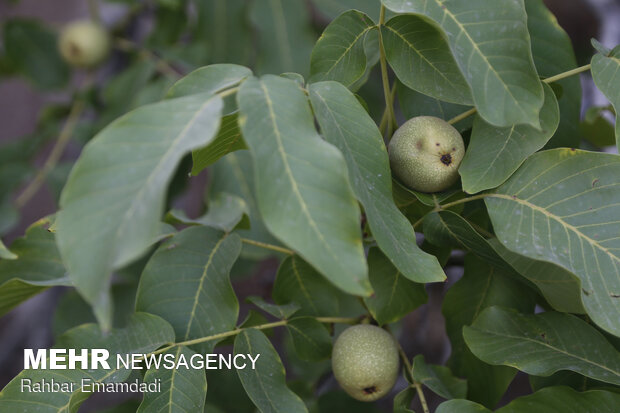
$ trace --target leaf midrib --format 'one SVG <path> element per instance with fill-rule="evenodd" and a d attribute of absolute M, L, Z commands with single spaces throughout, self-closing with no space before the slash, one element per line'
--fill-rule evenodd
<path fill-rule="evenodd" d="M 616 262 L 620 262 L 620 258 L 611 253 L 609 249 L 601 245 L 595 240 L 587 236 L 572 225 L 567 223 L 560 217 L 551 213 L 545 209 L 526 200 L 518 198 L 513 198 L 512 196 L 501 194 L 488 194 L 487 197 L 492 198 L 500 198 L 515 202 L 530 208 L 533 210 L 541 213 L 547 217 L 556 221 L 565 228 L 570 230 L 582 238 L 592 246 L 609 256 L 612 261 Z"/>
<path fill-rule="evenodd" d="M 273 107 L 273 102 L 265 85 L 261 80 L 260 86 L 264 94 L 268 109 L 271 122 L 276 140 L 278 152 L 285 168 L 285 174 L 291 184 L 292 190 L 300 205 L 302 212 L 306 217 L 309 225 L 323 245 L 325 251 L 337 262 L 341 261 L 333 253 L 323 235 L 320 231 L 305 202 L 299 190 L 297 183 L 294 178 L 291 168 L 288 161 L 288 155 L 284 150 L 284 146 L 281 134 L 277 124 L 276 117 Z"/>
<path fill-rule="evenodd" d="M 424 54 L 420 51 L 411 43 L 399 32 L 390 26 L 385 25 L 381 27 L 383 27 L 395 34 L 398 37 L 412 50 L 423 60 L 439 74 L 447 83 L 451 85 L 457 90 L 460 87 L 454 83 L 440 70 L 430 61 L 426 58 Z"/>
<path fill-rule="evenodd" d="M 586 363 L 600 368 L 609 372 L 613 374 L 617 377 L 620 377 L 620 372 L 609 368 L 604 365 L 599 364 L 591 360 L 583 358 L 575 354 L 569 353 L 568 351 L 558 348 L 547 343 L 530 338 L 521 336 L 515 336 L 505 333 L 500 333 L 496 331 L 492 331 L 476 328 L 474 325 L 468 328 L 484 333 L 500 337 L 532 342 L 556 351 L 565 355 L 569 357 L 575 358 Z M 589 378 L 593 375 L 588 375 Z"/>
<path fill-rule="evenodd" d="M 486 63 L 489 69 L 497 78 L 502 86 L 519 108 L 523 114 L 527 114 L 526 113 L 521 105 L 521 101 L 514 96 L 501 76 L 489 62 L 486 55 L 481 51 L 478 45 L 470 35 L 469 33 L 452 12 L 439 0 L 433 0 L 436 4 L 438 8 L 439 6 L 443 11 L 444 15 L 448 15 L 470 42 L 475 51 L 479 54 Z"/>
<path fill-rule="evenodd" d="M 215 96 L 210 96 L 197 110 L 189 121 L 177 136 L 155 166 L 136 195 L 131 201 L 130 205 L 126 213 L 124 213 L 120 221 L 114 236 L 113 239 L 118 239 L 122 231 L 125 227 L 124 223 L 131 219 L 134 213 L 135 208 L 144 203 L 138 202 L 142 197 L 147 188 L 150 188 L 150 183 L 155 176 L 157 176 L 161 166 L 165 164 L 164 160 L 168 160 L 169 156 L 174 153 L 178 146 L 183 140 L 194 125 L 199 117 L 203 112 L 212 102 Z M 113 248 L 109 250 L 116 255 L 116 250 Z"/>

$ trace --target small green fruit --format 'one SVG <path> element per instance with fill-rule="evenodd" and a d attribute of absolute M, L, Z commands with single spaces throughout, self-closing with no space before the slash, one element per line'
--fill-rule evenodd
<path fill-rule="evenodd" d="M 395 384 L 397 377 L 399 365 L 398 349 L 391 335 L 381 328 L 371 325 L 357 325 L 344 330 L 334 344 L 332 355 L 332 368 L 336 379 L 340 385 L 349 395 L 358 400 L 367 402 L 376 400 L 387 394 Z"/>
<path fill-rule="evenodd" d="M 110 48 L 110 40 L 107 32 L 104 27 L 89 20 L 82 20 L 71 23 L 63 29 L 59 39 L 59 49 L 62 56 L 66 62 L 73 66 L 87 68 L 94 67 L 103 61 L 109 52 Z"/>
<path fill-rule="evenodd" d="M 458 178 L 458 168 L 464 156 L 465 150 L 463 140 L 458 131 L 444 120 L 429 116 L 421 116 L 410 119 L 395 132 L 389 144 L 389 155 L 391 168 L 395 176 L 404 184 L 411 189 L 423 192 L 436 192 L 444 190 L 451 186 Z"/>

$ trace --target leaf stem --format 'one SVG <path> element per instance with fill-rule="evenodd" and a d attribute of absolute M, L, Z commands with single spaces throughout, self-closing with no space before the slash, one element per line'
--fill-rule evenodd
<path fill-rule="evenodd" d="M 18 209 L 24 207 L 39 190 L 43 184 L 48 174 L 54 169 L 61 157 L 73 134 L 86 105 L 85 99 L 81 96 L 74 100 L 69 114 L 56 142 L 42 167 L 37 172 L 34 178 L 16 199 L 15 204 Z M 84 85 L 78 93 L 89 86 L 93 80 L 90 75 L 86 80 Z"/>
<path fill-rule="evenodd" d="M 242 237 L 241 241 L 246 244 L 253 245 L 262 248 L 282 253 L 289 255 L 294 255 L 295 253 L 294 251 L 286 248 L 254 240 L 243 238 Z"/>
<path fill-rule="evenodd" d="M 396 83 L 395 81 L 390 92 L 390 105 L 386 107 L 384 111 L 380 122 L 379 129 L 383 137 L 385 135 L 387 124 L 389 117 L 389 111 L 388 107 L 392 107 L 393 109 L 393 105 L 396 93 Z"/>
<path fill-rule="evenodd" d="M 381 4 L 378 37 L 379 35 L 380 58 L 380 63 L 383 87 L 387 114 L 387 121 L 386 134 L 388 138 L 391 137 L 393 128 L 396 123 L 391 95 L 389 81 L 387 63 L 386 55 L 381 31 L 381 27 L 385 22 L 385 14 L 386 10 L 384 5 Z"/>
<path fill-rule="evenodd" d="M 542 81 L 547 84 L 558 81 L 571 76 L 587 71 L 591 69 L 591 64 L 588 64 L 559 74 L 545 79 Z"/>
<path fill-rule="evenodd" d="M 432 209 L 429 213 L 444 210 L 453 206 L 468 202 L 469 202 L 485 198 L 490 195 L 486 194 L 479 194 L 473 196 L 464 198 L 445 204 L 439 205 Z M 413 224 L 413 229 L 417 228 L 422 222 L 427 214 L 426 214 Z"/>
<path fill-rule="evenodd" d="M 400 357 L 404 364 L 408 375 L 412 383 L 412 385 L 416 390 L 418 396 L 424 413 L 430 413 L 423 391 L 422 385 L 414 379 L 413 374 L 413 367 L 400 343 L 389 328 L 390 327 L 386 326 L 387 330 L 393 337 L 398 349 Z"/>
<path fill-rule="evenodd" d="M 247 329 L 252 328 L 260 330 L 264 330 L 287 325 L 289 320 L 279 320 L 279 321 L 253 326 L 246 328 L 241 328 L 195 339 L 180 342 L 171 344 L 149 354 L 158 354 L 163 353 L 177 346 L 188 346 L 205 342 L 224 339 L 228 337 L 235 336 Z M 315 317 L 316 320 L 321 323 L 328 323 L 355 324 L 361 321 L 359 317 L 354 318 L 336 317 Z"/>
<path fill-rule="evenodd" d="M 469 110 L 464 112 L 449 120 L 448 123 L 452 125 L 476 113 L 478 109 L 474 108 L 472 108 Z"/>
<path fill-rule="evenodd" d="M 546 78 L 541 81 L 547 84 L 552 83 L 587 71 L 591 69 L 591 64 L 588 64 L 547 78 Z M 478 109 L 474 108 L 468 110 L 453 118 L 448 121 L 449 124 L 454 124 L 476 113 Z"/>

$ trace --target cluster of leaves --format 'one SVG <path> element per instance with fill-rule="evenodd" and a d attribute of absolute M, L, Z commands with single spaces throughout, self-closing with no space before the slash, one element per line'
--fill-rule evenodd
<path fill-rule="evenodd" d="M 453 250 L 465 251 L 464 276 L 447 291 L 442 308 L 453 353 L 445 366 L 432 366 L 419 355 L 406 370 L 410 385 L 394 397 L 394 411 L 407 413 L 420 385 L 445 399 L 436 412 L 479 412 L 495 408 L 518 371 L 528 373 L 534 394 L 516 399 L 498 411 L 613 412 L 620 402 L 620 228 L 620 156 L 575 149 L 582 142 L 579 115 L 581 92 L 571 44 L 541 0 L 338 1 L 345 10 L 328 25 L 310 52 L 305 50 L 306 9 L 295 1 L 252 2 L 250 17 L 266 31 L 260 39 L 264 51 L 253 70 L 238 64 L 214 64 L 195 70 L 172 85 L 161 101 L 136 108 L 105 127 L 85 147 L 61 192 L 59 213 L 34 225 L 9 249 L 0 249 L 0 293 L 2 313 L 51 285 L 70 285 L 76 290 L 61 303 L 59 314 L 74 312 L 77 306 L 91 306 L 99 324 L 76 325 L 58 316 L 58 348 L 108 348 L 111 353 L 169 352 L 188 355 L 233 343 L 235 353 L 261 353 L 257 368 L 236 373 L 149 369 L 143 379 L 161 378 L 163 393 L 146 395 L 137 411 L 253 411 L 354 411 L 360 407 L 337 392 L 317 393 L 316 384 L 329 370 L 332 324 L 357 322 L 366 315 L 380 325 L 397 323 L 427 300 L 423 284 L 446 280 L 442 267 Z M 450 121 L 468 137 L 467 153 L 460 168 L 461 182 L 446 192 L 431 195 L 411 191 L 392 180 L 383 136 L 393 128 L 392 104 L 397 95 L 404 116 L 433 115 Z M 84 376 L 103 382 L 124 380 L 138 373 L 122 370 L 22 371 L 0 394 L 0 406 L 17 411 L 35 403 L 51 411 L 77 411 L 85 393 L 21 394 L 21 377 L 75 380 Z M 272 304 L 256 297 L 250 301 L 276 322 L 254 312 L 239 321 L 239 303 L 230 282 L 230 271 L 239 259 L 258 260 L 275 253 L 281 260 L 271 293 Z M 168 206 L 166 192 L 181 161 L 191 152 L 193 174 L 211 168 L 207 214 L 194 220 Z M 239 63 L 251 43 L 237 24 L 247 2 L 227 1 L 226 18 L 200 8 L 199 19 L 212 19 L 198 35 L 229 61 Z M 594 81 L 616 109 L 620 108 L 620 46 L 608 51 L 598 44 L 591 66 Z M 387 107 L 380 128 L 369 113 L 370 104 L 358 93 L 381 65 Z M 282 362 L 266 333 L 282 325 L 289 331 L 286 366 L 298 380 L 287 382 Z M 185 32 L 167 20 L 153 37 L 175 38 Z M 346 8 L 347 4 L 373 6 L 374 14 Z M 329 2 L 315 1 L 319 9 L 334 14 Z M 237 46 L 219 47 L 218 40 L 240 41 Z M 248 398 L 231 393 L 240 383 Z M 287 74 L 257 76 L 264 72 L 278 73 L 284 64 Z M 416 231 L 424 234 L 424 244 L 417 246 Z M 390 88 L 387 64 L 396 76 Z M 620 142 L 620 126 L 615 126 L 616 145 Z M 179 7 L 179 21 L 185 18 L 185 8 Z M 599 116 L 594 108 L 588 122 Z M 204 2 L 216 8 L 223 2 Z"/>

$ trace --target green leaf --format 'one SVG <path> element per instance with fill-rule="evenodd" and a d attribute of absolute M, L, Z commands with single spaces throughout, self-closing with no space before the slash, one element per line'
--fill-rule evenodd
<path fill-rule="evenodd" d="M 279 243 L 268 231 L 258 210 L 254 187 L 253 161 L 248 151 L 243 150 L 226 155 L 212 166 L 210 178 L 211 179 L 208 197 L 211 201 L 220 197 L 224 194 L 236 195 L 244 200 L 249 211 L 250 229 L 236 230 L 241 237 L 257 241 L 278 245 Z M 244 243 L 241 256 L 250 259 L 261 259 L 274 254 L 271 251 Z"/>
<path fill-rule="evenodd" d="M 468 398 L 492 408 L 498 403 L 516 373 L 515 369 L 504 366 L 492 366 L 483 362 L 471 353 L 464 341 L 462 333 L 463 326 L 470 325 L 483 309 L 493 305 L 516 308 L 523 312 L 534 311 L 534 301 L 531 295 L 524 286 L 510 278 L 506 274 L 473 255 L 465 255 L 465 269 L 463 277 L 448 290 L 443 302 L 442 311 L 446 321 L 446 329 L 452 348 L 452 352 L 448 365 L 456 376 L 466 378 L 468 383 Z"/>
<path fill-rule="evenodd" d="M 281 264 L 277 273 L 272 292 L 274 302 L 281 305 L 289 303 L 294 303 L 300 306 L 298 315 L 321 316 L 332 316 L 340 314 L 340 310 L 339 301 L 342 293 L 326 280 L 315 270 L 311 266 L 296 255 L 293 255 L 286 258 Z"/>
<path fill-rule="evenodd" d="M 4 244 L 0 238 L 0 259 L 9 260 L 14 260 L 18 258 L 18 256 L 9 250 Z"/>
<path fill-rule="evenodd" d="M 176 82 L 170 89 L 167 94 L 167 98 L 174 98 L 203 93 L 216 93 L 228 88 L 233 87 L 252 75 L 252 71 L 246 67 L 232 64 L 213 64 L 195 70 Z"/>
<path fill-rule="evenodd" d="M 353 399 L 344 392 L 340 390 L 325 393 L 318 397 L 317 408 L 315 411 L 318 413 L 327 412 L 343 412 L 351 413 L 349 412 L 362 413 L 379 413 L 384 412 L 376 407 L 376 403 L 371 403 L 363 402 Z"/>
<path fill-rule="evenodd" d="M 135 413 L 139 407 L 140 401 L 138 400 L 130 400 L 115 406 L 111 408 L 107 408 L 102 410 L 99 410 L 98 413 Z"/>
<path fill-rule="evenodd" d="M 462 217 L 450 211 L 441 211 L 428 214 L 424 219 L 424 229 L 426 238 L 438 245 L 451 245 L 471 251 L 495 266 L 511 273 L 516 272 L 535 285 L 554 308 L 559 311 L 578 313 L 585 313 L 581 298 L 581 290 L 578 278 L 568 271 L 552 263 L 540 261 L 517 254 L 507 249 L 495 238 L 487 240 L 477 233 L 471 225 Z"/>
<path fill-rule="evenodd" d="M 419 354 L 413 358 L 413 379 L 424 385 L 438 395 L 446 399 L 452 399 L 465 398 L 467 393 L 467 381 L 453 376 L 449 368 L 443 366 L 427 365 L 423 355 Z"/>
<path fill-rule="evenodd" d="M 355 9 L 363 12 L 371 17 L 374 21 L 378 21 L 380 8 L 380 0 L 312 0 L 318 11 L 330 20 L 333 20 L 343 13 L 350 10 Z"/>
<path fill-rule="evenodd" d="M 279 305 L 272 304 L 267 302 L 260 297 L 255 296 L 251 296 L 246 299 L 246 301 L 255 305 L 262 310 L 275 317 L 279 319 L 288 319 L 300 309 L 298 305 L 294 303 L 290 303 Z"/>
<path fill-rule="evenodd" d="M 202 412 L 204 408 L 207 389 L 205 370 L 181 367 L 177 369 L 152 368 L 145 373 L 144 382 L 149 384 L 159 379 L 162 391 L 157 393 L 153 392 L 144 393 L 144 398 L 136 413 L 153 412 L 185 412 L 189 413 Z M 174 360 L 178 360 L 182 356 L 189 360 L 196 353 L 184 346 L 179 346 L 162 354 L 169 354 L 174 356 Z"/>
<path fill-rule="evenodd" d="M 569 413 L 581 413 L 587 411 L 591 411 L 599 413 L 611 413 L 615 412 L 620 401 L 620 394 L 598 390 L 580 393 L 567 387 L 549 387 L 530 395 L 517 398 L 504 407 L 495 411 L 498 413 L 556 412 Z M 491 413 L 491 411 L 477 404 L 467 400 L 451 400 L 443 403 L 437 408 L 436 413 Z"/>
<path fill-rule="evenodd" d="M 425 17 L 414 15 L 400 15 L 389 20 L 381 29 L 387 59 L 399 80 L 409 88 L 442 101 L 465 105 L 473 105 L 470 87 L 461 73 L 439 28 L 431 21 Z"/>
<path fill-rule="evenodd" d="M 497 413 L 509 413 L 532 412 L 541 411 L 569 413 L 581 413 L 589 410 L 599 413 L 613 413 L 620 404 L 620 394 L 606 391 L 589 391 L 581 393 L 566 387 L 553 387 L 539 391 L 532 395 L 521 397 L 513 401 L 506 406 L 498 410 Z"/>
<path fill-rule="evenodd" d="M 475 0 L 467 2 L 456 0 L 381 0 L 385 6 L 394 12 L 422 14 L 433 20 L 443 29 L 455 59 L 470 86 L 475 104 L 481 116 L 488 122 L 497 126 L 510 126 L 514 124 L 526 123 L 535 127 L 539 127 L 539 112 L 543 103 L 544 93 L 533 62 L 529 35 L 527 31 L 527 18 L 523 3 L 510 0 Z"/>
<path fill-rule="evenodd" d="M 547 376 L 559 370 L 571 370 L 591 378 L 618 385 L 620 381 L 620 353 L 594 328 L 575 316 L 563 313 L 549 312 L 533 315 L 527 315 L 498 307 L 490 307 L 483 311 L 476 319 L 471 327 L 464 327 L 463 336 L 470 350 L 483 361 L 493 364 L 510 365 L 529 374 Z"/>
<path fill-rule="evenodd" d="M 41 412 L 63 412 L 76 413 L 81 403 L 90 396 L 91 392 L 81 392 L 83 379 L 89 379 L 93 382 L 113 383 L 125 380 L 130 375 L 130 370 L 122 369 L 117 370 L 115 366 L 111 370 L 103 369 L 44 370 L 40 369 L 24 370 L 13 379 L 0 393 L 0 410 L 13 412 L 22 411 L 32 411 L 34 405 Z M 74 328 L 63 335 L 58 341 L 56 347 L 62 349 L 73 348 L 77 350 L 97 348 L 107 349 L 110 353 L 110 368 L 114 365 L 116 354 L 142 354 L 151 352 L 161 346 L 174 340 L 174 333 L 169 324 L 157 316 L 144 313 L 138 313 L 133 315 L 127 327 L 120 329 L 114 329 L 107 333 L 103 333 L 97 324 L 89 324 Z M 24 379 L 30 379 L 33 383 L 41 380 L 74 383 L 75 392 L 54 392 L 48 393 L 22 392 L 21 386 Z"/>
<path fill-rule="evenodd" d="M 248 329 L 241 332 L 235 339 L 234 352 L 238 354 L 250 355 L 254 358 L 258 357 L 254 370 L 248 365 L 246 369 L 239 369 L 237 372 L 245 390 L 261 413 L 272 413 L 307 412 L 307 408 L 299 397 L 286 386 L 285 371 L 278 354 L 263 333 L 254 329 Z"/>
<path fill-rule="evenodd" d="M 299 317 L 291 320 L 287 323 L 287 329 L 292 338 L 296 353 L 303 360 L 316 362 L 322 360 L 327 359 L 331 356 L 332 344 L 332 339 L 326 327 L 321 323 L 312 317 Z"/>
<path fill-rule="evenodd" d="M 196 26 L 197 38 L 203 40 L 208 43 L 209 60 L 216 63 L 226 63 L 249 64 L 252 53 L 252 32 L 248 20 L 248 13 L 249 3 L 245 0 L 211 0 L 209 1 L 199 1 L 194 3 L 197 10 L 198 20 Z"/>
<path fill-rule="evenodd" d="M 364 298 L 364 302 L 375 320 L 381 325 L 398 321 L 406 315 L 423 304 L 427 301 L 427 296 L 423 284 L 415 283 L 405 278 L 399 270 L 395 268 L 386 256 L 377 248 L 371 248 L 368 254 L 369 276 L 371 284 L 375 293 L 373 296 Z"/>
<path fill-rule="evenodd" d="M 97 318 L 104 328 L 109 328 L 112 311 L 108 291 L 111 272 L 129 263 L 144 253 L 146 249 L 162 235 L 162 227 L 159 221 L 163 211 L 166 187 L 182 157 L 190 151 L 206 144 L 213 138 L 218 128 L 222 102 L 218 96 L 200 94 L 161 102 L 140 108 L 120 118 L 96 136 L 84 149 L 73 169 L 62 194 L 57 221 L 57 241 L 61 255 L 76 288 L 93 307 Z"/>
<path fill-rule="evenodd" d="M 185 341 L 215 334 L 234 329 L 238 314 L 238 302 L 229 280 L 230 269 L 240 253 L 242 243 L 236 234 L 229 234 L 207 227 L 192 227 L 182 231 L 162 244 L 148 262 L 142 275 L 136 300 L 136 309 L 159 315 L 173 326 L 178 341 Z M 217 342 L 201 343 L 197 348 L 203 352 L 211 351 Z"/>
<path fill-rule="evenodd" d="M 413 197 L 426 206 L 434 207 L 453 197 L 457 196 L 461 197 L 466 196 L 456 186 L 456 185 L 442 192 L 430 193 L 419 192 L 408 188 L 395 179 L 392 179 L 394 197 L 400 201 L 409 200 Z"/>
<path fill-rule="evenodd" d="M 500 243 L 497 239 L 489 240 L 490 245 L 501 257 L 507 263 L 522 276 L 536 285 L 542 294 L 552 307 L 557 311 L 583 314 L 587 312 L 582 304 L 580 283 L 578 278 L 575 275 L 561 267 L 546 261 L 539 261 L 520 255 L 509 250 Z"/>
<path fill-rule="evenodd" d="M 195 176 L 199 174 L 204 169 L 213 164 L 222 157 L 231 152 L 247 148 L 242 136 L 241 131 L 238 125 L 238 113 L 233 113 L 222 118 L 220 129 L 215 139 L 210 144 L 205 147 L 192 152 L 193 165 L 191 174 Z"/>
<path fill-rule="evenodd" d="M 77 292 L 74 288 L 65 292 L 58 301 L 53 315 L 52 326 L 52 331 L 55 338 L 69 330 L 82 324 L 93 323 L 97 322 L 91 308 Z M 113 285 L 111 289 L 112 298 L 115 310 L 113 324 L 113 328 L 121 328 L 126 326 L 128 321 L 135 311 L 135 300 L 138 283 L 120 282 Z"/>
<path fill-rule="evenodd" d="M 472 107 L 445 102 L 420 93 L 405 86 L 400 81 L 396 81 L 397 87 L 397 95 L 401 110 L 407 119 L 419 116 L 433 116 L 448 121 L 469 110 Z M 473 121 L 473 117 L 468 117 L 452 125 L 460 132 L 471 129 Z"/>
<path fill-rule="evenodd" d="M 423 221 L 424 233 L 427 240 L 437 246 L 444 246 L 449 245 L 467 251 L 473 252 L 491 264 L 499 268 L 506 270 L 512 269 L 490 245 L 488 241 L 476 231 L 466 219 L 451 211 L 439 211 L 430 213 L 425 216 Z"/>
<path fill-rule="evenodd" d="M 70 286 L 71 282 L 66 275 L 65 269 L 61 262 L 53 235 L 44 226 L 48 220 L 40 220 L 27 229 L 25 236 L 14 241 L 10 248 L 16 259 L 0 259 L 0 316 L 5 314 L 20 303 L 52 286 Z"/>
<path fill-rule="evenodd" d="M 208 226 L 225 232 L 229 232 L 238 227 L 247 228 L 249 227 L 248 217 L 249 213 L 247 205 L 243 199 L 235 195 L 219 192 L 210 200 L 208 211 L 205 215 L 195 219 L 188 218 L 184 211 L 175 209 L 168 212 L 166 216 L 166 222 L 173 224 L 196 225 Z"/>
<path fill-rule="evenodd" d="M 577 275 L 581 281 L 583 303 L 589 315 L 598 326 L 620 337 L 620 238 L 618 234 L 620 223 L 617 219 L 617 207 L 620 203 L 620 157 L 616 155 L 565 149 L 556 149 L 538 153 L 529 158 L 514 175 L 493 193 L 488 194 L 485 200 L 497 237 L 508 249 L 534 259 L 552 262 Z"/>
<path fill-rule="evenodd" d="M 5 53 L 14 69 L 29 79 L 37 87 L 43 89 L 55 89 L 63 87 L 69 80 L 69 69 L 60 56 L 57 45 L 57 36 L 38 21 L 29 19 L 16 18 L 5 21 L 3 31 Z"/>
<path fill-rule="evenodd" d="M 241 115 L 240 122 L 242 131 L 253 157 L 259 210 L 269 231 L 293 249 L 338 287 L 351 294 L 368 296 L 371 292 L 361 238 L 359 208 L 348 183 L 346 165 L 342 155 L 336 148 L 321 139 L 314 127 L 311 110 L 304 93 L 294 81 L 275 76 L 268 75 L 260 79 L 250 79 L 243 83 L 238 94 Z"/>
<path fill-rule="evenodd" d="M 255 0 L 250 7 L 250 19 L 257 32 L 259 41 L 259 55 L 256 67 L 257 74 L 294 72 L 307 76 L 311 51 L 316 38 L 310 24 L 310 15 L 305 2 L 281 0 Z"/>
<path fill-rule="evenodd" d="M 594 106 L 587 109 L 584 119 L 579 126 L 581 133 L 586 140 L 598 147 L 612 146 L 616 144 L 615 131 L 614 125 L 611 124 L 603 115 L 603 111 L 604 111 L 611 107 L 598 107 Z"/>
<path fill-rule="evenodd" d="M 596 85 L 599 89 L 609 100 L 614 107 L 616 112 L 616 145 L 620 149 L 620 46 L 616 46 L 608 55 L 597 54 L 593 56 L 591 64 L 591 70 L 593 79 Z"/>
<path fill-rule="evenodd" d="M 479 404 L 469 400 L 459 399 L 455 399 L 453 400 L 449 400 L 440 404 L 434 413 L 490 413 L 492 411 Z"/>
<path fill-rule="evenodd" d="M 462 180 L 463 190 L 469 193 L 475 193 L 501 185 L 505 180 L 509 178 L 528 157 L 543 147 L 553 135 L 558 126 L 560 118 L 558 103 L 552 90 L 548 85 L 544 85 L 545 93 L 545 102 L 540 113 L 540 119 L 541 131 L 529 125 L 515 125 L 504 128 L 492 126 L 477 115 L 475 119 L 469 145 L 459 169 Z"/>
<path fill-rule="evenodd" d="M 445 276 L 435 257 L 422 251 L 417 246 L 414 230 L 394 204 L 391 185 L 391 176 L 386 148 L 377 126 L 351 92 L 337 82 L 321 82 L 310 86 L 310 95 L 315 114 L 326 140 L 340 149 L 347 163 L 349 178 L 356 196 L 363 206 L 373 235 L 379 246 L 404 276 L 416 282 L 435 282 L 444 280 Z"/>
<path fill-rule="evenodd" d="M 364 75 L 367 65 L 367 58 L 364 48 L 364 42 L 368 33 L 376 27 L 373 21 L 365 14 L 356 10 L 349 10 L 338 17 L 329 24 L 313 48 L 311 57 L 310 82 L 330 80 L 338 81 L 348 87 L 352 85 Z"/>
<path fill-rule="evenodd" d="M 531 37 L 532 53 L 538 74 L 542 77 L 550 77 L 568 71 L 577 67 L 577 63 L 571 40 L 567 34 L 558 23 L 554 15 L 548 10 L 543 1 L 539 0 L 525 0 L 528 29 Z M 562 88 L 562 93 L 558 100 L 560 115 L 560 123 L 554 135 L 547 144 L 547 147 L 578 147 L 580 139 L 579 123 L 582 93 L 580 80 L 578 76 L 573 76 L 553 83 Z"/>
<path fill-rule="evenodd" d="M 231 412 L 255 412 L 255 408 L 252 402 L 247 396 L 239 379 L 237 372 L 234 370 L 222 369 L 224 370 L 207 370 L 207 380 L 209 389 L 207 396 L 207 405 L 211 404 L 220 408 L 224 413 Z M 212 413 L 207 407 L 206 412 Z"/>
<path fill-rule="evenodd" d="M 593 390 L 597 389 L 604 390 L 607 388 L 613 391 L 615 388 L 610 384 L 588 378 L 574 372 L 566 370 L 561 370 L 547 377 L 535 376 L 529 376 L 530 385 L 535 392 L 543 388 L 555 386 L 567 386 L 579 391 Z"/>
<path fill-rule="evenodd" d="M 367 83 L 374 68 L 380 59 L 379 30 L 370 30 L 367 34 L 364 40 L 364 51 L 367 59 L 366 68 L 362 76 L 354 83 L 347 88 L 353 92 L 358 92 Z M 360 95 L 355 95 L 360 101 L 367 110 L 367 103 L 363 101 Z M 369 88 L 378 91 L 377 84 L 373 86 L 369 86 Z"/>
<path fill-rule="evenodd" d="M 416 413 L 409 408 L 417 392 L 410 386 L 409 386 L 397 394 L 394 398 L 394 404 L 393 413 Z"/>

